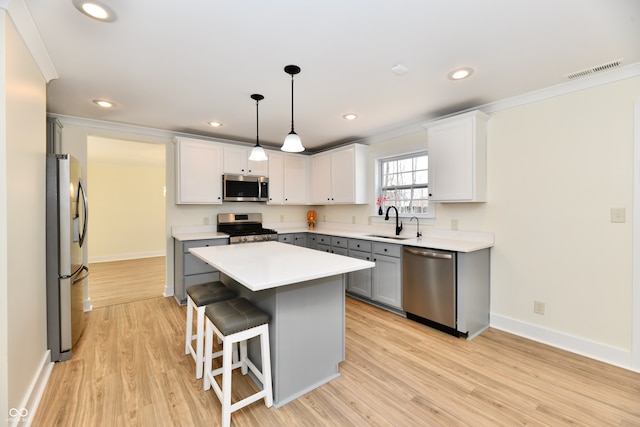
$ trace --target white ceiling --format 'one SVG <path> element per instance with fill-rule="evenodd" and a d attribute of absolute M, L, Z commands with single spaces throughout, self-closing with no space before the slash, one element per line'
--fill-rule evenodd
<path fill-rule="evenodd" d="M 80 13 L 69 0 L 25 0 L 59 76 L 48 87 L 48 112 L 58 114 L 250 142 L 256 142 L 256 112 L 252 92 L 266 96 L 260 104 L 260 140 L 265 145 L 279 146 L 290 129 L 290 76 L 283 71 L 284 65 L 297 64 L 303 71 L 295 77 L 295 129 L 310 150 L 351 141 L 487 103 L 567 82 L 569 74 L 623 58 L 622 66 L 640 62 L 640 0 L 330 0 L 200 0 L 178 1 L 156 0 L 103 0 L 118 16 L 113 23 L 96 22 Z M 464 81 L 447 80 L 447 73 L 460 66 L 474 67 L 475 73 Z M 97 97 L 115 102 L 118 107 L 105 111 L 90 102 Z M 390 70 L 396 63 L 408 67 L 408 73 L 399 77 Z M 225 124 L 216 130 L 205 123 L 214 118 Z M 360 117 L 349 123 L 341 116 L 352 111 Z"/>

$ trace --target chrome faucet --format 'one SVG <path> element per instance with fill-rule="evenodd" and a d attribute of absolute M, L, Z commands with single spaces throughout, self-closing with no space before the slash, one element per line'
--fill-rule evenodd
<path fill-rule="evenodd" d="M 415 216 L 414 216 L 410 218 L 410 222 L 415 218 L 417 222 L 417 230 L 416 237 L 419 238 L 423 235 L 422 234 L 419 229 L 419 219 Z"/>
<path fill-rule="evenodd" d="M 395 233 L 396 235 L 400 235 L 400 233 L 403 227 L 401 221 L 399 224 L 398 212 L 397 208 L 395 206 L 391 206 L 387 208 L 387 209 L 385 217 L 385 220 L 389 220 L 389 212 L 392 207 L 395 211 L 396 217 L 396 226 Z"/>

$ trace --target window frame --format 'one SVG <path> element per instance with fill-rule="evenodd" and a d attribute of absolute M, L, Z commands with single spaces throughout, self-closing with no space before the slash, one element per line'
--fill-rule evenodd
<path fill-rule="evenodd" d="M 428 160 L 428 154 L 427 150 L 417 150 L 408 152 L 396 153 L 381 157 L 375 159 L 375 186 L 374 191 L 376 203 L 378 198 L 382 194 L 383 170 L 383 163 L 389 161 L 406 159 L 426 155 Z M 404 218 L 416 217 L 422 219 L 435 219 L 435 204 L 429 201 L 428 206 L 428 211 L 425 213 L 399 213 L 399 217 Z M 379 215 L 379 206 L 374 202 L 372 216 L 374 223 L 376 220 L 380 221 L 384 220 L 384 214 L 389 206 L 385 204 L 383 208 L 383 216 Z M 417 188 L 425 188 L 422 185 Z M 428 181 L 426 189 L 428 189 Z"/>

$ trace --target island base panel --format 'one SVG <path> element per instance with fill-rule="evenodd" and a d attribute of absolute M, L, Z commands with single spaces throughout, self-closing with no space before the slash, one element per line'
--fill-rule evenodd
<path fill-rule="evenodd" d="M 280 407 L 339 376 L 339 362 L 343 361 L 345 356 L 345 292 L 344 275 L 338 275 L 256 292 L 251 291 L 222 273 L 221 281 L 270 314 L 271 318 L 269 324 L 274 400 L 274 407 Z M 249 356 L 261 370 L 259 345 L 256 341 L 248 343 Z"/>

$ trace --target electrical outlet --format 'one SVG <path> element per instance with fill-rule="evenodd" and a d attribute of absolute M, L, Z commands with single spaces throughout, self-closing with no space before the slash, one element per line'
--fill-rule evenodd
<path fill-rule="evenodd" d="M 356 224 L 356 216 L 352 216 L 352 224 Z"/>
<path fill-rule="evenodd" d="M 280 222 L 284 222 L 284 215 L 280 215 Z"/>
<path fill-rule="evenodd" d="M 625 223 L 625 208 L 611 208 L 611 223 Z"/>
<path fill-rule="evenodd" d="M 209 217 L 203 217 L 203 224 L 205 225 L 209 225 Z"/>
<path fill-rule="evenodd" d="M 451 222 L 451 230 L 458 230 L 458 220 L 456 219 L 452 219 Z"/>
<path fill-rule="evenodd" d="M 538 301 L 534 301 L 534 313 L 542 315 L 546 314 L 545 313 L 545 303 L 543 302 Z"/>

